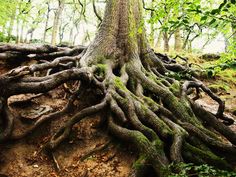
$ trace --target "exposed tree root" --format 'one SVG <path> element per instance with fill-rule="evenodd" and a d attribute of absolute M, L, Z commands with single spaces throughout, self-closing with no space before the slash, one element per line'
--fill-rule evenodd
<path fill-rule="evenodd" d="M 184 78 L 180 82 L 171 77 L 176 73 L 181 72 L 182 74 L 191 69 L 189 65 L 182 65 L 172 62 L 171 58 L 159 57 L 148 46 L 144 31 L 141 33 L 137 32 L 141 21 L 139 13 L 141 5 L 139 1 L 134 6 L 130 0 L 118 0 L 116 1 L 108 1 L 105 18 L 93 43 L 82 52 L 80 47 L 59 50 L 58 48 L 44 46 L 37 48 L 32 48 L 16 46 L 0 46 L 0 52 L 17 52 L 21 57 L 23 52 L 26 58 L 42 59 L 47 60 L 40 63 L 16 68 L 0 76 L 0 110 L 1 116 L 0 123 L 1 129 L 0 142 L 23 138 L 45 122 L 54 120 L 69 112 L 75 100 L 83 98 L 90 94 L 96 97 L 88 106 L 77 112 L 65 122 L 63 126 L 57 130 L 45 146 L 49 150 L 53 150 L 69 136 L 73 126 L 85 118 L 97 113 L 103 110 L 107 112 L 107 116 L 102 118 L 101 123 L 106 124 L 111 134 L 123 141 L 130 143 L 138 151 L 139 157 L 134 167 L 138 174 L 146 168 L 152 168 L 158 176 L 168 176 L 171 172 L 168 164 L 182 162 L 205 163 L 221 168 L 234 170 L 235 166 L 231 157 L 236 157 L 236 133 L 218 119 L 222 119 L 229 124 L 234 120 L 225 119 L 224 110 L 224 102 L 193 76 Z M 72 95 L 69 99 L 68 103 L 62 110 L 41 117 L 27 130 L 19 135 L 13 133 L 14 116 L 11 115 L 7 101 L 9 97 L 13 95 L 31 93 L 38 94 L 45 93 L 64 84 L 66 92 Z M 220 105 L 218 111 L 215 115 L 207 111 L 195 102 L 202 90 Z M 66 84 L 70 81 L 79 82 L 79 88 L 69 90 Z M 192 93 L 192 87 L 196 90 L 197 95 L 193 100 L 188 95 Z M 124 14 L 129 14 L 135 23 L 128 22 Z M 136 29 L 136 35 L 130 35 L 130 29 Z M 39 77 L 35 76 L 35 72 L 40 73 Z"/>
<path fill-rule="evenodd" d="M 148 168 L 152 167 L 158 176 L 165 176 L 170 173 L 168 166 L 171 162 L 177 163 L 182 162 L 203 162 L 223 168 L 232 169 L 233 167 L 227 159 L 229 154 L 236 154 L 236 134 L 232 130 L 217 119 L 223 117 L 224 107 L 224 103 L 218 96 L 214 94 L 202 83 L 194 80 L 186 81 L 181 87 L 181 83 L 169 77 L 162 74 L 157 67 L 152 67 L 145 62 L 145 68 L 138 58 L 132 59 L 120 68 L 115 64 L 109 63 L 95 64 L 79 68 L 76 62 L 80 61 L 81 56 L 73 57 L 60 57 L 53 60 L 54 61 L 14 69 L 1 76 L 1 93 L 3 93 L 1 103 L 2 127 L 4 130 L 0 137 L 0 141 L 21 139 L 28 135 L 45 122 L 57 119 L 68 113 L 73 106 L 73 102 L 84 94 L 84 91 L 94 87 L 93 92 L 99 97 L 103 97 L 101 102 L 83 109 L 70 118 L 55 134 L 45 146 L 49 150 L 53 150 L 62 142 L 69 137 L 72 127 L 86 117 L 90 116 L 97 113 L 106 108 L 108 115 L 107 120 L 108 124 L 108 128 L 112 134 L 123 141 L 130 142 L 139 151 L 139 158 L 136 163 L 135 175 L 142 174 Z M 31 127 L 21 134 L 12 133 L 14 118 L 10 112 L 6 101 L 10 96 L 25 93 L 33 93 L 38 94 L 47 92 L 70 80 L 76 80 L 80 81 L 79 88 L 75 91 L 68 91 L 71 96 L 66 106 L 60 111 L 43 116 L 37 120 Z M 191 87 L 196 88 L 197 94 L 201 89 L 220 105 L 216 116 L 206 111 L 187 96 L 188 91 Z M 35 72 L 44 72 L 59 66 L 62 63 L 66 64 L 73 61 L 73 68 L 70 68 L 40 77 L 33 77 Z M 210 131 L 204 127 L 203 121 L 208 123 L 215 131 Z M 195 137 L 203 146 L 199 146 L 191 140 Z M 219 137 L 220 135 L 229 140 L 228 142 L 222 141 Z M 3 87 L 6 83 L 9 87 Z M 224 160 L 220 159 L 223 157 L 227 158 Z"/>

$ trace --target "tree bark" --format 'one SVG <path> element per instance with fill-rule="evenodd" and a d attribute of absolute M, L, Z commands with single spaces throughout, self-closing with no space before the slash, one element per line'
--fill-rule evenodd
<path fill-rule="evenodd" d="M 7 32 L 7 41 L 5 42 L 10 42 L 12 36 L 12 32 L 15 20 L 16 12 L 16 8 L 15 10 L 14 8 L 13 13 L 11 17 L 9 26 Z"/>
<path fill-rule="evenodd" d="M 58 32 L 59 28 L 59 24 L 60 20 L 64 7 L 64 0 L 58 0 L 58 8 L 55 13 L 53 25 L 52 34 L 51 43 L 52 45 L 56 45 Z"/>
<path fill-rule="evenodd" d="M 231 25 L 232 31 L 232 41 L 234 46 L 236 46 L 236 25 L 232 23 Z"/>
<path fill-rule="evenodd" d="M 47 42 L 46 41 L 46 37 L 48 28 L 49 19 L 51 10 L 49 2 L 45 3 L 47 4 L 47 11 L 45 25 L 43 36 L 43 43 Z"/>
<path fill-rule="evenodd" d="M 155 46 L 155 48 L 157 51 L 160 50 L 161 46 L 161 44 L 163 37 L 162 31 L 160 31 L 158 35 L 157 40 Z"/>
<path fill-rule="evenodd" d="M 165 52 L 169 52 L 169 40 L 168 33 L 167 32 L 163 32 L 164 46 L 164 50 Z"/>
<path fill-rule="evenodd" d="M 180 52 L 182 48 L 182 43 L 180 29 L 177 29 L 175 33 L 174 32 L 175 38 L 175 42 L 174 47 L 175 51 Z"/>
<path fill-rule="evenodd" d="M 155 34 L 154 23 L 151 23 L 151 27 L 150 25 L 151 31 L 149 41 L 150 45 L 153 47 L 154 47 L 154 38 Z M 154 16 L 154 11 L 151 11 L 150 18 L 151 16 L 151 20 Z M 152 6 L 153 6 L 154 2 L 154 0 L 152 0 L 151 4 L 152 2 Z M 152 8 L 153 10 L 153 7 L 151 7 Z"/>

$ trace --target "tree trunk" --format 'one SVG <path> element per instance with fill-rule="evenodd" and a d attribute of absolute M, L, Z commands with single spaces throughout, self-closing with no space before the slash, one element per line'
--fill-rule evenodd
<path fill-rule="evenodd" d="M 232 41 L 234 46 L 236 46 L 236 24 L 234 23 L 231 24 L 232 32 Z"/>
<path fill-rule="evenodd" d="M 12 32 L 15 20 L 16 12 L 16 11 L 15 9 L 11 17 L 9 25 L 7 32 L 8 37 L 7 35 L 7 41 L 5 42 L 10 42 L 12 36 Z"/>
<path fill-rule="evenodd" d="M 15 41 L 17 45 L 20 41 L 20 20 L 18 15 L 17 17 L 16 24 L 17 22 L 16 27 L 16 41 Z"/>
<path fill-rule="evenodd" d="M 20 43 L 24 43 L 24 33 L 26 21 L 24 20 L 22 20 L 21 28 L 20 32 L 21 30 L 20 35 Z"/>
<path fill-rule="evenodd" d="M 72 18 L 71 21 L 72 23 L 70 28 L 69 39 L 69 44 L 72 45 L 73 45 L 73 41 L 74 27 L 77 25 L 73 23 L 75 23 L 75 14 L 76 10 L 73 10 Z"/>
<path fill-rule="evenodd" d="M 75 99 L 89 99 L 88 94 L 97 100 L 90 100 L 91 104 L 68 119 L 64 126 L 58 129 L 45 146 L 46 150 L 53 150 L 70 135 L 74 125 L 85 118 L 102 111 L 108 113 L 101 122 L 106 125 L 111 134 L 131 145 L 139 157 L 137 161 L 138 167 L 134 169 L 136 173 L 142 173 L 144 168 L 152 167 L 154 176 L 168 177 L 171 172 L 170 163 L 190 162 L 201 164 L 205 163 L 226 169 L 231 169 L 235 166 L 236 148 L 236 133 L 224 124 L 235 123 L 224 115 L 224 102 L 201 82 L 194 77 L 194 71 L 183 65 L 172 63 L 156 55 L 149 45 L 146 36 L 142 16 L 142 2 L 138 0 L 108 0 L 103 20 L 96 36 L 92 43 L 82 53 L 78 47 L 62 52 L 56 52 L 58 47 L 46 46 L 38 48 L 27 48 L 20 46 L 0 46 L 0 51 L 11 51 L 26 55 L 31 54 L 37 59 L 50 57 L 56 60 L 26 67 L 17 68 L 5 74 L 0 77 L 0 110 L 1 118 L 7 122 L 0 137 L 0 141 L 22 138 L 46 121 L 68 113 L 69 108 L 73 107 Z M 28 93 L 45 93 L 69 81 L 80 81 L 80 87 L 75 89 L 64 109 L 40 119 L 33 124 L 32 128 L 19 135 L 12 134 L 14 117 L 8 108 L 7 99 L 13 95 Z M 216 113 L 210 113 L 195 102 L 201 89 L 220 105 Z M 33 77 L 31 74 L 49 69 L 49 75 L 42 77 Z M 60 66 L 71 66 L 71 62 L 74 67 L 65 68 L 55 73 L 50 75 L 50 69 Z M 196 98 L 192 99 L 187 95 L 191 89 L 196 89 Z M 183 75 L 180 81 L 173 79 L 178 75 Z M 193 72 L 192 78 L 188 75 Z"/>
<path fill-rule="evenodd" d="M 163 33 L 164 45 L 164 50 L 165 52 L 169 52 L 169 40 L 168 33 L 166 32 Z"/>
<path fill-rule="evenodd" d="M 180 52 L 182 48 L 181 36 L 180 29 L 177 29 L 174 35 L 175 35 L 175 42 L 174 47 L 175 51 Z"/>
<path fill-rule="evenodd" d="M 160 31 L 157 38 L 156 45 L 155 43 L 155 48 L 156 50 L 160 50 L 161 46 L 161 44 L 163 37 L 162 31 Z"/>
<path fill-rule="evenodd" d="M 44 30 L 43 39 L 43 43 L 47 42 L 46 41 L 46 35 L 47 33 L 49 20 L 50 14 L 51 9 L 50 8 L 49 1 L 47 4 L 47 9 L 46 20 Z"/>
<path fill-rule="evenodd" d="M 192 42 L 190 41 L 188 41 L 188 46 L 187 44 L 188 48 L 188 52 L 191 53 L 192 53 Z"/>
<path fill-rule="evenodd" d="M 227 36 L 225 34 L 224 37 L 224 43 L 225 45 L 224 52 L 228 52 L 229 42 L 229 40 Z"/>
<path fill-rule="evenodd" d="M 152 22 L 150 27 L 151 29 L 150 37 L 149 38 L 149 42 L 152 47 L 154 47 L 154 38 L 155 34 L 154 23 Z M 151 16 L 151 20 L 154 16 L 154 11 L 151 11 L 150 18 Z M 152 0 L 152 6 L 153 6 L 154 2 L 154 0 Z M 154 7 L 152 7 L 150 7 L 152 8 Z"/>
<path fill-rule="evenodd" d="M 58 0 L 59 7 L 58 8 L 55 13 L 53 25 L 52 34 L 51 44 L 54 45 L 56 45 L 56 42 L 59 28 L 59 24 L 62 12 L 64 8 L 64 0 Z"/>

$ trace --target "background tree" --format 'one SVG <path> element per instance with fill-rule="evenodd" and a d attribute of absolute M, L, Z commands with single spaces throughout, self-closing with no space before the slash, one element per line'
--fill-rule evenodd
<path fill-rule="evenodd" d="M 64 0 L 58 0 L 58 7 L 56 11 L 55 12 L 54 20 L 52 30 L 52 37 L 51 44 L 54 45 L 56 44 L 57 34 L 58 36 L 59 25 L 60 19 L 64 8 L 64 4 L 65 4 Z"/>

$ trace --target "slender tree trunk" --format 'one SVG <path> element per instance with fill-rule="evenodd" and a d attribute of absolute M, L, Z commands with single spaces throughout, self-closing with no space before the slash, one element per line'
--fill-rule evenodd
<path fill-rule="evenodd" d="M 64 36 L 64 27 L 62 23 L 62 21 L 60 18 L 59 25 L 59 44 L 62 44 Z"/>
<path fill-rule="evenodd" d="M 17 16 L 17 20 L 16 33 L 16 43 L 18 44 L 20 41 L 20 21 L 19 16 Z"/>
<path fill-rule="evenodd" d="M 174 35 L 175 35 L 175 42 L 174 47 L 175 51 L 180 52 L 182 48 L 182 43 L 180 29 L 177 29 Z"/>
<path fill-rule="evenodd" d="M 48 26 L 50 15 L 50 10 L 51 12 L 50 6 L 48 1 L 47 5 L 47 9 L 46 20 L 44 29 L 43 38 L 43 43 L 47 42 L 46 41 L 46 37 Z"/>
<path fill-rule="evenodd" d="M 80 32 L 79 30 L 80 28 L 80 23 L 78 23 L 74 26 L 76 27 L 76 31 L 73 36 L 72 43 L 74 45 L 75 45 L 77 38 Z M 82 44 L 83 46 L 83 41 Z"/>
<path fill-rule="evenodd" d="M 154 47 L 154 42 L 155 34 L 154 23 L 151 23 L 150 27 L 151 29 L 150 37 L 149 38 L 149 42 L 152 47 Z M 154 15 L 154 11 L 153 12 L 152 10 L 150 15 L 152 19 Z M 152 0 L 152 7 L 154 3 L 154 0 Z"/>
<path fill-rule="evenodd" d="M 155 46 L 156 51 L 157 50 L 160 50 L 161 48 L 161 44 L 163 37 L 162 31 L 160 29 L 160 32 L 159 32 Z"/>
<path fill-rule="evenodd" d="M 53 25 L 52 34 L 51 44 L 54 45 L 56 45 L 57 41 L 56 43 L 59 28 L 59 24 L 60 20 L 64 7 L 64 0 L 58 0 L 58 4 L 59 4 L 58 8 L 55 13 Z"/>
<path fill-rule="evenodd" d="M 76 10 L 73 10 L 72 18 L 71 21 L 72 23 L 71 24 L 69 36 L 69 44 L 72 45 L 73 44 L 73 40 L 74 28 L 76 26 L 75 21 L 75 14 Z"/>
<path fill-rule="evenodd" d="M 169 42 L 168 33 L 166 32 L 163 33 L 164 45 L 164 50 L 165 52 L 169 52 Z"/>
<path fill-rule="evenodd" d="M 150 38 L 149 42 L 150 40 L 150 44 L 153 48 L 154 46 L 154 42 L 155 38 L 154 40 L 155 36 L 154 24 L 151 24 L 151 31 L 150 36 L 149 40 Z"/>
<path fill-rule="evenodd" d="M 26 21 L 24 20 L 22 20 L 21 30 L 20 37 L 20 43 L 24 43 L 24 35 L 25 25 Z"/>
<path fill-rule="evenodd" d="M 70 30 L 69 37 L 69 44 L 72 45 L 73 45 L 73 38 L 74 30 L 74 26 L 72 26 Z"/>
<path fill-rule="evenodd" d="M 233 34 L 232 38 L 233 44 L 236 48 L 236 24 L 234 23 L 232 23 L 231 25 L 232 31 L 232 36 Z"/>
<path fill-rule="evenodd" d="M 27 32 L 25 35 L 24 42 L 25 43 L 29 42 L 28 41 L 28 35 L 31 34 Z"/>
<path fill-rule="evenodd" d="M 5 42 L 9 42 L 11 40 L 13 27 L 14 25 L 16 13 L 16 10 L 14 10 L 12 15 L 11 18 L 8 28 L 7 33 L 7 41 Z"/>
<path fill-rule="evenodd" d="M 229 42 L 229 40 L 227 36 L 225 35 L 223 35 L 224 39 L 224 43 L 225 47 L 224 48 L 224 52 L 228 52 Z"/>
<path fill-rule="evenodd" d="M 192 41 L 188 41 L 188 52 L 191 53 L 192 53 Z"/>
<path fill-rule="evenodd" d="M 29 42 L 32 42 L 34 33 L 34 29 L 30 34 L 30 38 Z"/>

